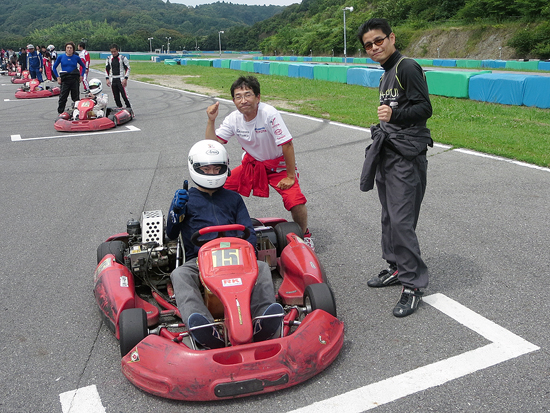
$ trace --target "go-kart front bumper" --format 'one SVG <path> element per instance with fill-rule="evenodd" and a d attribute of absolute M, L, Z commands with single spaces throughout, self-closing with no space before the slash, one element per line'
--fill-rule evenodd
<path fill-rule="evenodd" d="M 322 310 L 316 310 L 307 316 L 295 332 L 287 337 L 214 350 L 193 350 L 184 345 L 156 335 L 149 335 L 122 359 L 122 372 L 137 387 L 149 393 L 162 397 L 179 400 L 198 401 L 219 400 L 269 392 L 292 386 L 302 382 L 321 372 L 334 361 L 343 345 L 344 323 Z"/>

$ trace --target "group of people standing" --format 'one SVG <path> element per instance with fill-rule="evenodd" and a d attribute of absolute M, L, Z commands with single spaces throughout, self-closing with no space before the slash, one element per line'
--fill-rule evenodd
<path fill-rule="evenodd" d="M 77 47 L 74 42 L 67 42 L 64 46 L 64 53 L 58 55 L 54 45 L 36 47 L 32 44 L 28 44 L 26 48 L 22 48 L 19 57 L 11 50 L 6 51 L 2 49 L 2 59 L 7 70 L 22 72 L 27 70 L 31 79 L 36 79 L 40 82 L 49 81 L 57 82 L 60 86 L 60 92 L 57 111 L 59 115 L 67 111 L 66 107 L 69 94 L 74 104 L 80 100 L 80 84 L 83 84 L 83 92 L 89 99 L 98 99 L 98 94 L 102 89 L 102 82 L 98 79 L 88 80 L 90 65 L 90 55 L 86 48 L 86 43 L 80 42 Z M 106 60 L 105 73 L 106 85 L 111 88 L 115 102 L 117 107 L 123 107 L 122 100 L 127 108 L 132 108 L 127 93 L 127 83 L 130 72 L 130 64 L 128 58 L 120 54 L 118 45 L 113 44 L 109 47 L 111 53 Z"/>
<path fill-rule="evenodd" d="M 255 247 L 254 231 L 247 209 L 238 194 L 268 197 L 270 186 L 282 196 L 285 207 L 304 231 L 304 243 L 314 248 L 307 222 L 306 199 L 299 186 L 292 137 L 280 114 L 274 107 L 262 102 L 259 81 L 253 76 L 237 78 L 231 87 L 231 94 L 236 110 L 225 117 L 220 126 L 215 125 L 219 110 L 219 101 L 208 107 L 205 140 L 194 145 L 188 155 L 189 174 L 198 188 L 176 190 L 167 219 L 167 236 L 175 240 L 181 233 L 184 244 L 186 262 L 171 273 L 177 305 L 196 342 L 207 349 L 223 347 L 223 339 L 201 297 L 197 258 L 198 248 L 189 241 L 191 234 L 206 226 L 241 224 L 250 229 L 249 242 Z M 416 311 L 428 284 L 428 269 L 421 256 L 416 230 L 421 205 L 426 188 L 427 162 L 426 155 L 428 147 L 434 145 L 425 121 L 433 115 L 425 74 L 416 61 L 402 56 L 395 46 L 396 37 L 387 21 L 375 18 L 366 22 L 359 28 L 358 37 L 367 54 L 385 69 L 379 87 L 378 124 L 371 127 L 372 144 L 367 147 L 359 188 L 365 192 L 377 187 L 382 210 L 382 257 L 389 267 L 367 281 L 368 287 L 377 288 L 400 284 L 402 288 L 399 300 L 392 310 L 395 317 L 407 317 Z M 269 273 L 262 262 L 258 262 L 258 280 L 252 292 L 251 311 L 254 318 L 254 341 L 260 341 L 276 336 L 284 314 L 282 307 L 276 303 Z M 245 152 L 241 164 L 229 173 L 227 156 L 224 146 L 234 136 Z"/>

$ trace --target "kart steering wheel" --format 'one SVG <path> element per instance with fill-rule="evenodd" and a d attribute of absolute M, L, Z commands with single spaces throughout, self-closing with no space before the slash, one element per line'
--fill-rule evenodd
<path fill-rule="evenodd" d="M 201 229 L 193 234 L 190 239 L 193 244 L 200 247 L 213 239 L 199 240 L 199 236 L 211 233 L 219 233 L 214 239 L 226 236 L 226 231 L 240 231 L 244 233 L 234 237 L 242 239 L 248 239 L 250 235 L 250 230 L 242 224 L 231 224 L 227 225 L 223 225 L 206 227 Z"/>

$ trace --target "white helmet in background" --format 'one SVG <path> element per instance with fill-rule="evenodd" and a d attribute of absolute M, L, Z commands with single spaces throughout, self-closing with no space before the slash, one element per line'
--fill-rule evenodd
<path fill-rule="evenodd" d="M 89 83 L 89 91 L 94 95 L 96 95 L 102 92 L 102 83 L 99 79 L 95 78 L 93 79 L 91 79 Z"/>
<path fill-rule="evenodd" d="M 188 161 L 190 177 L 199 186 L 208 189 L 217 189 L 224 185 L 229 173 L 229 159 L 225 147 L 219 142 L 212 140 L 202 140 L 193 145 L 189 152 Z M 213 165 L 220 166 L 220 171 L 216 174 L 205 174 L 200 168 L 209 165 Z"/>
<path fill-rule="evenodd" d="M 50 44 L 47 48 L 47 50 L 51 52 L 51 51 L 55 50 L 55 46 Z"/>

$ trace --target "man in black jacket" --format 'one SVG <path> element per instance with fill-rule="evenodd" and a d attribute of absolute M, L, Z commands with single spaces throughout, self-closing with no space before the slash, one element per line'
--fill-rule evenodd
<path fill-rule="evenodd" d="M 358 37 L 370 58 L 380 64 L 385 72 L 380 81 L 380 104 L 377 110 L 379 124 L 371 128 L 372 136 L 377 138 L 371 149 L 376 150 L 377 154 L 367 154 L 361 181 L 361 190 L 366 191 L 372 188 L 372 172 L 376 174 L 376 183 L 382 208 L 382 256 L 390 266 L 366 283 L 370 287 L 383 287 L 396 284 L 403 284 L 401 296 L 393 311 L 395 317 L 406 317 L 416 310 L 423 294 L 422 289 L 428 286 L 428 269 L 421 256 L 418 240 L 415 232 L 421 204 L 426 188 L 427 162 L 426 156 L 427 146 L 433 146 L 426 120 L 433 114 L 424 72 L 417 62 L 401 55 L 395 46 L 395 35 L 386 20 L 374 18 L 366 22 L 359 28 Z"/>

